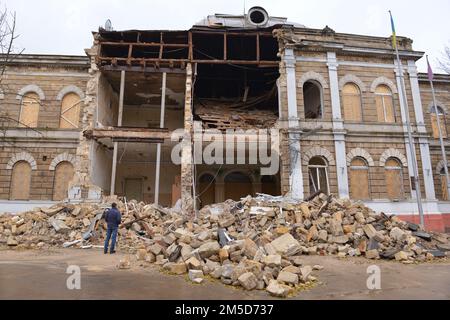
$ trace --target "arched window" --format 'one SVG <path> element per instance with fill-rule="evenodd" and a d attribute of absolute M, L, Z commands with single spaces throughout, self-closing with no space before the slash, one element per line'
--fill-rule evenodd
<path fill-rule="evenodd" d="M 319 191 L 321 191 L 326 194 L 329 194 L 329 190 L 328 167 L 326 160 L 321 157 L 313 157 L 309 162 L 308 166 L 309 176 L 310 190 L 310 194 L 313 194 Z"/>
<path fill-rule="evenodd" d="M 352 83 L 348 83 L 344 86 L 342 96 L 343 94 L 344 118 L 347 121 L 362 121 L 362 107 L 361 92 L 359 88 L 356 84 Z"/>
<path fill-rule="evenodd" d="M 203 174 L 200 178 L 199 180 L 198 195 L 200 202 L 200 206 L 203 207 L 207 205 L 210 205 L 215 203 L 215 184 L 216 182 L 214 176 L 210 174 Z"/>
<path fill-rule="evenodd" d="M 305 109 L 305 119 L 321 119 L 323 116 L 323 106 L 322 87 L 318 82 L 310 80 L 305 83 L 303 87 L 304 105 Z"/>
<path fill-rule="evenodd" d="M 10 200 L 29 200 L 30 196 L 31 179 L 32 167 L 28 162 L 24 161 L 19 161 L 13 166 L 11 179 L 10 192 Z"/>
<path fill-rule="evenodd" d="M 378 122 L 395 123 L 395 117 L 394 104 L 393 95 L 391 90 L 388 86 L 384 85 L 379 85 L 375 91 L 376 99 L 376 103 L 378 119 Z"/>
<path fill-rule="evenodd" d="M 445 172 L 445 168 L 442 168 L 441 172 L 440 173 L 441 188 L 442 198 L 443 201 L 449 201 L 449 198 L 447 184 L 447 178 Z"/>
<path fill-rule="evenodd" d="M 447 133 L 446 122 L 446 118 L 445 113 L 442 108 L 438 106 L 437 109 L 438 113 L 436 114 L 436 111 L 434 107 L 433 107 L 431 115 L 431 122 L 432 126 L 433 136 L 436 139 L 440 139 L 439 130 L 437 118 L 437 115 L 439 116 L 440 128 L 441 128 L 442 136 L 445 140 L 448 136 Z"/>
<path fill-rule="evenodd" d="M 54 183 L 53 194 L 53 201 L 62 201 L 68 197 L 68 189 L 70 181 L 74 178 L 74 169 L 73 165 L 69 162 L 64 161 L 64 162 L 59 163 L 55 169 Z"/>
<path fill-rule="evenodd" d="M 75 129 L 79 127 L 79 120 L 81 105 L 81 100 L 79 96 L 75 93 L 68 93 L 63 97 L 61 105 L 60 126 L 61 129 Z"/>
<path fill-rule="evenodd" d="M 404 199 L 403 173 L 403 168 L 401 162 L 397 159 L 391 158 L 386 161 L 385 168 L 385 173 L 387 193 L 389 200 L 395 200 Z"/>
<path fill-rule="evenodd" d="M 38 94 L 33 92 L 29 92 L 22 97 L 21 104 L 20 119 L 19 119 L 21 127 L 27 127 L 36 128 L 38 125 L 39 111 L 41 102 Z"/>
<path fill-rule="evenodd" d="M 249 176 L 241 172 L 234 172 L 229 174 L 225 178 L 225 199 L 229 199 L 233 200 L 238 201 L 242 198 L 246 197 L 253 194 L 253 190 L 252 181 Z"/>
<path fill-rule="evenodd" d="M 362 158 L 356 158 L 351 162 L 350 171 L 350 183 L 351 195 L 352 199 L 359 200 L 366 200 L 370 199 L 369 174 L 369 167 L 366 161 Z"/>

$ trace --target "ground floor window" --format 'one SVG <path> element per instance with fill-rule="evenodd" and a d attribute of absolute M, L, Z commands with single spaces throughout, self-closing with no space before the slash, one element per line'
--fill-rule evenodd
<path fill-rule="evenodd" d="M 369 167 L 367 163 L 364 159 L 360 158 L 356 158 L 351 162 L 350 171 L 350 185 L 351 197 L 356 200 L 366 200 L 370 199 L 369 176 Z"/>
<path fill-rule="evenodd" d="M 398 200 L 404 198 L 403 175 L 403 169 L 401 164 L 398 159 L 391 158 L 387 161 L 385 166 L 386 184 L 388 198 L 391 200 Z"/>
<path fill-rule="evenodd" d="M 310 160 L 308 167 L 309 173 L 310 193 L 313 194 L 319 191 L 329 195 L 329 190 L 328 165 L 325 159 L 321 157 L 315 157 Z"/>

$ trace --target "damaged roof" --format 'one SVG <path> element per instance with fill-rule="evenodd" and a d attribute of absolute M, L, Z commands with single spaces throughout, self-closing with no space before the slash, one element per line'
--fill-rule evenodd
<path fill-rule="evenodd" d="M 276 26 L 283 26 L 288 25 L 297 28 L 305 28 L 305 26 L 297 23 L 289 22 L 287 18 L 269 16 L 266 10 L 260 7 L 252 7 L 247 14 L 240 15 L 220 14 L 210 15 L 195 24 L 193 28 L 209 28 L 218 29 L 223 28 L 246 29 L 251 29 L 272 28 Z"/>

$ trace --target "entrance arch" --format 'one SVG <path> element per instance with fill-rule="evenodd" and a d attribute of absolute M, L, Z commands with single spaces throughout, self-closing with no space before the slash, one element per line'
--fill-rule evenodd
<path fill-rule="evenodd" d="M 225 176 L 224 183 L 225 181 L 225 200 L 231 199 L 232 200 L 238 201 L 242 198 L 246 197 L 249 195 L 254 195 L 253 192 L 252 180 L 249 175 L 238 171 L 234 171 L 236 172 L 232 172 Z"/>

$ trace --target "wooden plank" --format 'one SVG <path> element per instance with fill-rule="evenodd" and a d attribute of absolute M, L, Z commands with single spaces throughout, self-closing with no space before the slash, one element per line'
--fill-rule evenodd
<path fill-rule="evenodd" d="M 29 163 L 24 161 L 20 161 L 15 164 L 13 168 L 11 179 L 11 194 L 10 196 L 11 200 L 29 200 L 30 196 L 31 177 L 32 169 Z"/>
<path fill-rule="evenodd" d="M 118 129 L 113 128 L 109 129 L 96 129 L 84 131 L 84 136 L 90 139 L 101 139 L 105 138 L 118 139 L 143 139 L 141 140 L 150 139 L 170 139 L 172 134 L 168 129 L 155 129 L 133 128 L 122 128 Z"/>

